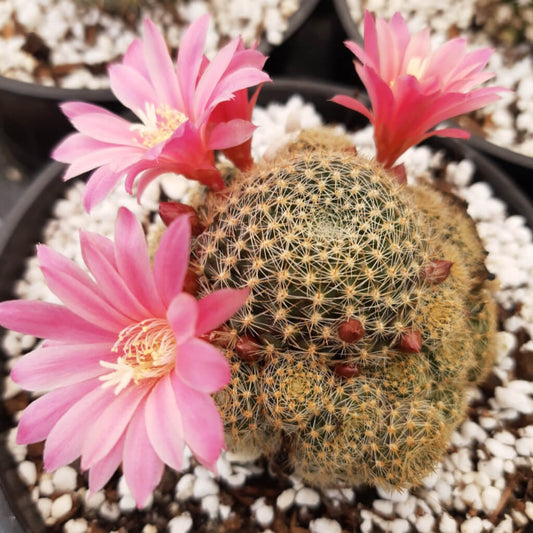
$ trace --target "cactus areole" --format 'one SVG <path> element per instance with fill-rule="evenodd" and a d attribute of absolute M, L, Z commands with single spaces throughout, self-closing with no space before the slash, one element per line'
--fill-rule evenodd
<path fill-rule="evenodd" d="M 246 305 L 213 337 L 232 365 L 232 383 L 215 397 L 225 424 L 226 439 L 229 449 L 261 452 L 272 461 L 283 451 L 287 473 L 294 473 L 311 485 L 329 487 L 366 483 L 394 490 L 415 485 L 433 470 L 445 450 L 450 434 L 464 416 L 467 389 L 484 376 L 491 364 L 496 311 L 484 262 L 485 254 L 473 225 L 459 201 L 427 185 L 407 186 L 376 163 L 353 153 L 347 140 L 325 130 L 305 133 L 275 160 L 255 165 L 250 171 L 229 176 L 225 193 L 212 193 L 199 215 L 205 230 L 194 241 L 193 266 L 199 276 L 199 296 L 218 289 L 248 287 L 252 290 Z"/>

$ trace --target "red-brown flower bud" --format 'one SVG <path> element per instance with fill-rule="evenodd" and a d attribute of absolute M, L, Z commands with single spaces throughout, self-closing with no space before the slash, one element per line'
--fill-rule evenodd
<path fill-rule="evenodd" d="M 159 205 L 159 213 L 164 223 L 168 226 L 178 217 L 184 215 L 188 215 L 191 228 L 191 234 L 194 236 L 201 234 L 205 229 L 201 223 L 197 212 L 193 207 L 177 202 L 161 202 Z"/>
<path fill-rule="evenodd" d="M 242 335 L 237 342 L 234 350 L 238 357 L 244 361 L 249 362 L 254 362 L 258 360 L 260 355 L 260 345 L 258 341 L 253 337 L 249 335 Z"/>
<path fill-rule="evenodd" d="M 349 147 L 345 149 L 344 148 L 344 152 L 348 153 L 349 154 L 357 155 L 358 151 L 356 146 L 351 146 L 353 147 Z"/>
<path fill-rule="evenodd" d="M 351 318 L 344 322 L 339 325 L 338 332 L 339 338 L 343 341 L 347 343 L 354 343 L 360 340 L 364 335 L 365 331 L 360 321 L 356 319 Z"/>
<path fill-rule="evenodd" d="M 402 352 L 409 353 L 419 353 L 421 349 L 422 345 L 422 339 L 420 331 L 412 329 L 406 329 L 401 335 L 400 339 L 398 343 L 398 347 Z"/>
<path fill-rule="evenodd" d="M 354 377 L 358 377 L 361 373 L 360 367 L 356 364 L 337 364 L 334 368 L 335 373 L 340 376 L 348 379 Z"/>
<path fill-rule="evenodd" d="M 209 342 L 216 345 L 224 348 L 228 348 L 231 344 L 232 338 L 232 331 L 230 327 L 224 324 L 215 329 L 211 331 L 206 337 Z"/>
<path fill-rule="evenodd" d="M 199 288 L 199 284 L 197 275 L 193 271 L 190 267 L 186 272 L 182 291 L 195 296 Z"/>
<path fill-rule="evenodd" d="M 407 176 L 406 172 L 405 165 L 402 163 L 388 169 L 392 176 L 402 185 L 407 183 Z"/>
<path fill-rule="evenodd" d="M 435 259 L 428 264 L 423 266 L 421 272 L 421 277 L 426 281 L 432 284 L 437 284 L 441 283 L 446 280 L 450 273 L 453 262 L 445 260 L 439 259 Z"/>

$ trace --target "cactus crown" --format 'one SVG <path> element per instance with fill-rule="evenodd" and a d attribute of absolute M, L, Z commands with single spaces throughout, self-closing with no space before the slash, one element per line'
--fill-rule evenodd
<path fill-rule="evenodd" d="M 355 155 L 344 140 L 332 137 L 330 133 L 311 132 L 306 134 L 275 161 L 256 166 L 247 174 L 233 175 L 224 194 L 211 194 L 200 215 L 206 228 L 194 242 L 193 265 L 200 277 L 200 295 L 219 288 L 249 286 L 252 292 L 246 305 L 220 330 L 212 333 L 210 340 L 224 349 L 232 367 L 232 383 L 216 397 L 226 426 L 228 445 L 232 448 L 255 448 L 275 461 L 283 455 L 285 472 L 295 472 L 311 484 L 326 486 L 367 482 L 395 488 L 420 482 L 444 451 L 448 436 L 464 414 L 466 388 L 484 373 L 491 359 L 495 311 L 483 262 L 485 256 L 472 223 L 458 202 L 429 187 L 408 187 L 400 184 L 376 163 Z"/>

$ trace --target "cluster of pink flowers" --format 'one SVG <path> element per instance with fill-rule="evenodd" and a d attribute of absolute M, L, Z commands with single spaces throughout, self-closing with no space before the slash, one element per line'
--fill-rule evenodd
<path fill-rule="evenodd" d="M 192 24 L 182 38 L 176 65 L 172 63 L 163 37 L 149 19 L 144 21 L 144 41 L 135 40 L 127 51 L 121 63 L 109 67 L 111 89 L 120 102 L 136 115 L 140 122 L 132 123 L 100 107 L 82 102 L 67 102 L 61 108 L 78 131 L 68 137 L 52 152 L 55 159 L 70 164 L 65 175 L 65 180 L 94 169 L 85 192 L 84 201 L 87 211 L 103 199 L 121 179 L 125 179 L 126 190 L 131 194 L 136 183 L 138 198 L 152 180 L 162 173 L 174 172 L 198 181 L 216 190 L 224 189 L 222 177 L 215 165 L 215 150 L 222 150 L 240 169 L 251 165 L 250 141 L 254 128 L 250 120 L 254 102 L 248 102 L 247 88 L 271 80 L 262 69 L 266 58 L 259 50 L 245 48 L 240 38 L 232 40 L 209 61 L 203 53 L 210 17 L 206 14 Z"/>
<path fill-rule="evenodd" d="M 0 322 L 4 327 L 46 339 L 43 345 L 21 359 L 12 370 L 12 379 L 27 390 L 48 391 L 27 408 L 19 424 L 18 443 L 30 443 L 45 440 L 44 465 L 50 471 L 81 457 L 81 468 L 88 471 L 91 492 L 101 489 L 120 465 L 139 508 L 160 480 L 165 464 L 180 471 L 186 444 L 200 463 L 214 471 L 225 442 L 221 418 L 211 395 L 229 383 L 231 370 L 224 356 L 206 340 L 206 334 L 221 325 L 247 301 L 248 289 L 217 291 L 199 300 L 184 289 L 190 254 L 191 220 L 185 213 L 170 223 L 151 264 L 142 227 L 131 212 L 121 207 L 117 217 L 114 242 L 94 233 L 82 232 L 80 238 L 84 262 L 90 274 L 45 245 L 38 248 L 38 259 L 47 284 L 63 304 L 11 300 L 0 304 Z M 246 49 L 240 39 L 231 40 L 210 62 L 203 52 L 210 17 L 204 15 L 184 33 L 175 67 L 168 53 L 163 37 L 148 19 L 144 24 L 144 39 L 133 42 L 120 64 L 109 67 L 112 91 L 139 119 L 133 123 L 97 106 L 81 102 L 67 102 L 61 107 L 77 130 L 54 149 L 54 158 L 69 164 L 65 179 L 93 170 L 85 189 L 84 204 L 88 211 L 99 202 L 123 179 L 127 191 L 140 197 L 148 184 L 162 172 L 175 172 L 220 191 L 225 185 L 215 163 L 215 150 L 221 151 L 242 171 L 251 167 L 252 113 L 261 84 L 270 80 L 262 68 L 266 58 L 256 49 Z M 432 53 L 426 31 L 411 37 L 401 16 L 397 15 L 388 23 L 367 13 L 365 21 L 365 51 L 355 43 L 347 43 L 359 60 L 355 67 L 369 93 L 372 111 L 350 97 L 338 96 L 333 100 L 367 116 L 374 125 L 378 160 L 390 168 L 405 149 L 434 134 L 465 137 L 458 129 L 428 130 L 454 114 L 470 111 L 498 98 L 499 88 L 472 89 L 492 75 L 481 72 L 491 55 L 488 49 L 466 54 L 466 42 L 456 38 Z M 247 89 L 259 86 L 250 98 Z"/>

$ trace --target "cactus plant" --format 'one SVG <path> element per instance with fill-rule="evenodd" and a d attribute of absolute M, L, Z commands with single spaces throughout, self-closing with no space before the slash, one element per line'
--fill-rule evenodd
<path fill-rule="evenodd" d="M 468 386 L 484 377 L 491 360 L 495 318 L 490 277 L 484 265 L 485 254 L 472 224 L 458 200 L 427 185 L 412 187 L 400 184 L 395 176 L 376 163 L 354 153 L 348 140 L 326 130 L 306 132 L 274 161 L 260 163 L 246 173 L 232 173 L 225 193 L 211 193 L 199 214 L 205 229 L 195 240 L 192 264 L 199 278 L 199 296 L 216 289 L 248 286 L 252 292 L 245 306 L 221 328 L 211 334 L 210 341 L 224 350 L 232 366 L 232 382 L 215 397 L 224 421 L 229 449 L 262 452 L 279 471 L 296 474 L 314 486 L 369 483 L 389 488 L 401 488 L 419 483 L 434 467 L 446 447 L 450 433 L 464 416 Z"/>

